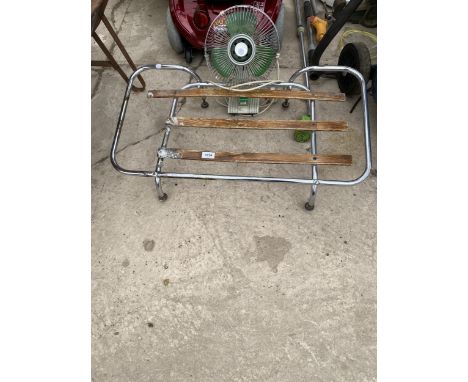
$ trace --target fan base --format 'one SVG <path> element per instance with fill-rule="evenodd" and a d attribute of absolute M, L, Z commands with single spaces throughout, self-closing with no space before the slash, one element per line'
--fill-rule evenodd
<path fill-rule="evenodd" d="M 258 113 L 259 109 L 260 99 L 258 98 L 236 97 L 230 97 L 228 104 L 228 114 L 242 114 L 253 115 Z"/>

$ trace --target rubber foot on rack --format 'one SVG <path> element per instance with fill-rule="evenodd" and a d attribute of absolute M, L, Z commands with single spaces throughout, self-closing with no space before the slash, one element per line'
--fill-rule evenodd
<path fill-rule="evenodd" d="M 160 201 L 166 201 L 168 197 L 168 196 L 165 192 L 163 195 L 158 197 Z"/>
<path fill-rule="evenodd" d="M 311 205 L 307 202 L 306 202 L 304 207 L 305 207 L 306 210 L 311 211 L 313 210 L 315 206 L 313 205 Z"/>

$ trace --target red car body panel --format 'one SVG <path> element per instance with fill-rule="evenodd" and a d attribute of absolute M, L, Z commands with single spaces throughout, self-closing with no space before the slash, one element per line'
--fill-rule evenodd
<path fill-rule="evenodd" d="M 235 5 L 251 5 L 263 10 L 275 23 L 278 16 L 282 2 L 282 0 L 245 0 L 241 1 L 231 0 L 169 0 L 169 7 L 172 18 L 176 27 L 181 35 L 193 48 L 200 49 L 204 49 L 205 38 L 210 24 L 220 12 Z M 197 9 L 202 10 L 209 16 L 210 21 L 206 28 L 199 28 L 194 22 L 194 15 Z"/>

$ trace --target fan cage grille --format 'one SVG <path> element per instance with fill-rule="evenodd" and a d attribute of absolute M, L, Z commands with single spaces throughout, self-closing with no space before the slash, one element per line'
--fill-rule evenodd
<path fill-rule="evenodd" d="M 280 48 L 279 36 L 275 25 L 269 16 L 261 10 L 255 7 L 246 5 L 237 5 L 229 8 L 220 13 L 211 24 L 205 39 L 205 58 L 212 74 L 218 80 L 228 84 L 239 84 L 254 80 L 267 79 L 273 67 Z M 248 47 L 251 41 L 254 46 L 246 52 L 247 57 L 236 57 L 235 52 L 235 43 L 245 43 Z M 242 36 L 246 37 L 243 41 Z"/>

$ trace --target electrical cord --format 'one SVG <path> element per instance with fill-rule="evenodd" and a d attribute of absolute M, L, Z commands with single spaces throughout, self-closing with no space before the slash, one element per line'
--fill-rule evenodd
<path fill-rule="evenodd" d="M 227 90 L 235 91 L 240 92 L 247 92 L 255 90 L 277 83 L 284 82 L 280 78 L 279 54 L 277 54 L 276 58 L 277 76 L 277 80 L 261 80 L 251 81 L 231 86 L 225 86 L 221 84 L 209 81 L 207 82 L 217 87 Z M 259 106 L 264 108 L 254 115 L 260 115 L 267 111 L 277 100 L 268 99 L 265 105 Z M 218 99 L 216 99 L 216 102 L 224 107 L 228 107 L 226 99 L 222 102 Z M 256 84 L 261 84 L 252 88 L 244 89 L 237 89 L 243 86 L 253 85 Z M 254 116 L 241 116 L 242 117 L 246 118 Z"/>
<path fill-rule="evenodd" d="M 224 107 L 228 107 L 228 103 L 226 102 L 226 98 L 224 99 L 224 103 L 222 102 L 217 98 L 214 100 L 219 104 Z"/>
<path fill-rule="evenodd" d="M 271 108 L 271 106 L 277 102 L 276 98 L 274 101 L 270 100 L 270 102 L 265 106 L 263 110 L 259 111 L 255 116 L 261 115 L 262 114 Z"/>
<path fill-rule="evenodd" d="M 279 80 L 270 80 L 266 81 L 252 81 L 236 85 L 230 87 L 222 85 L 221 84 L 209 81 L 207 82 L 209 83 L 223 89 L 238 92 L 247 92 L 257 90 L 270 85 L 277 83 L 281 83 L 283 81 Z M 262 84 L 251 88 L 243 89 L 239 89 L 239 87 L 249 85 L 255 84 L 256 83 L 260 83 Z"/>
<path fill-rule="evenodd" d="M 207 82 L 215 86 L 223 89 L 228 90 L 239 92 L 247 92 L 257 90 L 264 87 L 274 84 L 284 82 L 279 79 L 280 77 L 279 57 L 279 53 L 276 58 L 277 74 L 277 80 L 261 80 L 251 81 L 231 86 L 226 86 L 216 82 L 208 81 Z M 260 84 L 260 85 L 245 89 L 244 88 L 240 89 L 238 88 L 245 86 L 252 85 L 256 84 Z"/>

